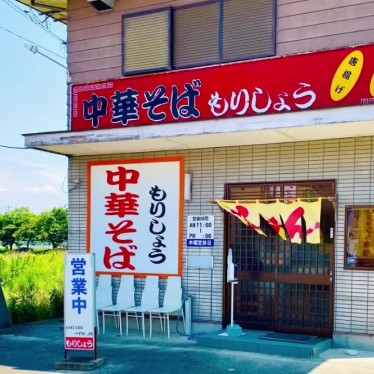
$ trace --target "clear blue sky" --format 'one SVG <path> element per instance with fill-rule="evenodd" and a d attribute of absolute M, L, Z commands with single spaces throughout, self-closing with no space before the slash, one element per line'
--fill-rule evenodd
<path fill-rule="evenodd" d="M 0 0 L 0 43 L 2 50 L 0 54 L 0 127 L 1 131 L 0 144 L 15 147 L 24 147 L 24 138 L 21 134 L 65 130 L 67 125 L 66 112 L 66 73 L 64 69 L 39 54 L 33 54 L 23 46 L 26 41 L 15 36 L 4 30 L 5 28 L 65 58 L 61 58 L 39 48 L 39 50 L 59 62 L 66 65 L 66 48 L 61 42 L 8 6 L 5 0 Z M 8 149 L 0 147 L 0 213 L 19 207 L 27 207 L 32 211 L 37 213 L 57 207 L 67 206 L 66 180 L 67 166 L 67 157 L 34 150 Z M 66 37 L 66 26 L 55 22 L 49 21 L 50 30 L 65 41 Z M 21 7 L 15 0 L 9 0 L 14 4 Z"/>

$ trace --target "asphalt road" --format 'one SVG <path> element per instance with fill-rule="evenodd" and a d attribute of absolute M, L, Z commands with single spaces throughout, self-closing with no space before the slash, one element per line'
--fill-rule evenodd
<path fill-rule="evenodd" d="M 374 352 L 360 351 L 354 356 L 348 355 L 345 349 L 331 349 L 322 354 L 319 358 L 303 359 L 246 352 L 238 352 L 199 347 L 194 340 L 174 333 L 169 341 L 164 333 L 154 333 L 152 338 L 147 337 L 143 339 L 137 330 L 131 330 L 128 337 L 124 336 L 120 337 L 114 326 L 109 326 L 106 334 L 98 336 L 98 356 L 105 359 L 105 365 L 91 372 L 95 374 L 119 374 L 132 373 L 141 374 L 194 373 L 213 374 L 227 373 L 276 374 L 280 373 L 295 374 L 311 373 L 316 374 L 326 373 L 331 374 L 365 374 L 374 373 Z M 54 320 L 40 323 L 13 326 L 11 332 L 0 334 L 0 374 L 16 374 L 31 373 L 35 374 L 60 373 L 88 373 L 83 371 L 55 370 L 55 363 L 64 360 L 63 339 L 63 326 L 62 322 Z M 71 353 L 68 357 L 83 356 Z"/>

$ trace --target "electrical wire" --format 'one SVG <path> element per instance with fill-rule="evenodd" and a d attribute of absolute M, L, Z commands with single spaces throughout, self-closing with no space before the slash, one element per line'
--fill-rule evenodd
<path fill-rule="evenodd" d="M 65 60 L 66 60 L 66 58 L 40 45 L 24 37 L 8 29 L 1 26 L 0 25 L 0 29 L 1 29 L 19 38 L 32 44 L 32 45 L 36 45 L 37 47 L 42 49 L 56 56 Z"/>
<path fill-rule="evenodd" d="M 2 0 L 4 4 L 8 5 L 11 8 L 16 12 L 25 17 L 39 27 L 52 36 L 60 41 L 62 45 L 66 46 L 66 42 L 55 34 L 48 28 L 47 21 L 49 16 L 47 14 L 43 21 L 40 20 L 39 16 L 35 13 L 33 9 L 26 11 L 23 10 L 18 6 L 8 0 Z M 0 29 L 1 29 L 21 39 L 30 43 L 47 52 L 54 55 L 59 58 L 66 60 L 66 55 L 65 57 L 58 54 L 14 32 L 0 25 Z M 9 146 L 0 144 L 0 148 L 12 149 L 21 150 L 28 150 L 29 148 L 13 146 Z M 70 190 L 64 191 L 64 185 L 66 182 L 67 176 L 66 172 L 62 187 L 62 191 L 66 193 Z"/>
<path fill-rule="evenodd" d="M 10 7 L 16 12 L 25 17 L 39 27 L 49 34 L 53 37 L 59 40 L 62 44 L 66 44 L 66 42 L 50 30 L 49 27 L 46 22 L 48 16 L 47 14 L 45 20 L 41 21 L 39 17 L 39 15 L 35 14 L 35 11 L 31 8 L 28 10 L 24 10 L 19 6 L 13 3 L 8 0 L 2 0 L 4 3 Z"/>
<path fill-rule="evenodd" d="M 58 40 L 63 44 L 66 45 L 66 42 L 57 35 L 50 30 L 46 25 L 46 21 L 48 16 L 46 14 L 46 19 L 43 21 L 40 20 L 39 16 L 35 14 L 34 10 L 30 8 L 30 10 L 25 11 L 19 6 L 9 0 L 2 0 L 4 4 L 8 5 L 8 6 L 16 12 L 25 17 L 36 25 L 41 28 L 50 35 Z"/>
<path fill-rule="evenodd" d="M 0 147 L 2 148 L 13 149 L 19 149 L 26 150 L 30 148 L 21 147 L 13 146 L 1 145 L 0 143 Z"/>
<path fill-rule="evenodd" d="M 64 193 L 68 193 L 69 192 L 69 188 L 68 187 L 65 191 L 65 184 L 67 184 L 68 170 L 67 170 L 63 181 L 61 187 L 62 192 Z"/>
<path fill-rule="evenodd" d="M 179 323 L 183 314 L 184 304 L 186 300 L 186 298 L 184 298 L 180 309 L 178 313 L 176 324 L 176 332 L 181 336 L 189 336 L 186 332 L 182 333 L 179 329 Z"/>
<path fill-rule="evenodd" d="M 67 188 L 69 189 L 65 190 L 64 186 L 67 180 L 68 172 L 68 170 L 65 175 L 64 179 L 61 186 L 62 192 L 67 193 L 74 189 L 76 187 L 72 188 Z M 25 147 L 9 146 L 0 144 L 0 148 L 12 149 L 23 150 L 30 150 L 30 149 Z"/>

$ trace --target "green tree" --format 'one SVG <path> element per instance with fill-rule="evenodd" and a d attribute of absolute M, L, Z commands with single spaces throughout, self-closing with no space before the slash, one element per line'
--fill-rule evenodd
<path fill-rule="evenodd" d="M 30 243 L 35 236 L 35 230 L 33 234 L 33 231 L 35 227 L 36 215 L 27 208 L 18 208 L 6 213 L 2 214 L 0 217 L 0 240 L 4 246 L 9 248 L 12 250 L 14 245 L 21 241 L 26 240 L 28 244 Z"/>
<path fill-rule="evenodd" d="M 25 208 L 24 212 L 19 213 L 23 215 L 21 223 L 14 235 L 17 243 L 26 242 L 26 247 L 29 248 L 31 242 L 35 240 L 37 235 L 37 231 L 38 215 L 32 212 Z"/>
<path fill-rule="evenodd" d="M 66 208 L 54 208 L 50 211 L 47 211 L 40 214 L 38 222 L 38 233 L 37 237 L 40 241 L 49 242 L 54 249 L 57 248 L 66 242 L 68 237 L 68 212 Z"/>

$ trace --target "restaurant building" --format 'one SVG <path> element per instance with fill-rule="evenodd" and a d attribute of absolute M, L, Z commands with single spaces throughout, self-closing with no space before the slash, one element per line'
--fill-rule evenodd
<path fill-rule="evenodd" d="M 216 0 L 209 1 L 187 0 L 68 0 L 66 6 L 56 7 L 52 16 L 68 25 L 68 68 L 70 77 L 69 128 L 56 132 L 25 135 L 25 144 L 29 148 L 65 155 L 69 158 L 69 252 L 95 252 L 97 274 L 136 274 L 138 299 L 144 275 L 151 274 L 161 275 L 161 293 L 168 275 L 181 275 L 184 295 L 192 297 L 192 319 L 194 332 L 225 327 L 230 321 L 230 286 L 226 281 L 227 254 L 231 247 L 238 278 L 235 296 L 235 322 L 245 328 L 333 337 L 335 343 L 369 349 L 373 348 L 370 337 L 374 332 L 374 173 L 374 0 Z"/>

